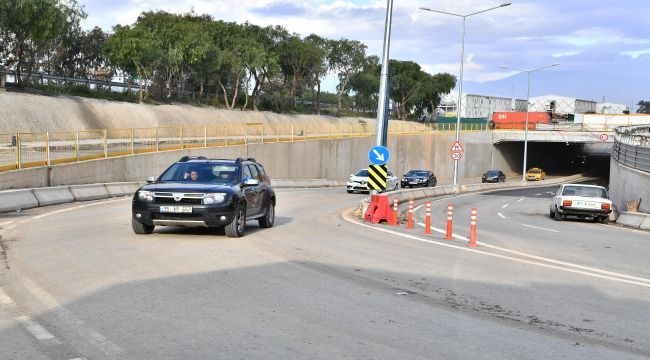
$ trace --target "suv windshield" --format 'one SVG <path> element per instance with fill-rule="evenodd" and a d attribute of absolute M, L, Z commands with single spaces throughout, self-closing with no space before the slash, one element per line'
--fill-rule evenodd
<path fill-rule="evenodd" d="M 406 175 L 406 176 L 411 177 L 427 177 L 429 176 L 427 172 L 425 171 L 409 171 Z"/>
<path fill-rule="evenodd" d="M 359 170 L 361 171 L 357 172 L 355 176 L 362 177 L 366 177 L 370 176 L 368 174 L 368 170 L 366 169 L 362 170 Z"/>
<path fill-rule="evenodd" d="M 485 174 L 488 176 L 499 176 L 499 172 L 497 171 L 489 171 Z"/>
<path fill-rule="evenodd" d="M 209 184 L 228 185 L 232 185 L 237 184 L 240 180 L 240 176 L 238 166 L 232 164 L 206 163 L 176 163 L 161 175 L 158 182 L 180 182 Z"/>
<path fill-rule="evenodd" d="M 574 186 L 566 186 L 563 190 L 562 195 L 571 196 L 590 197 L 603 198 L 607 199 L 607 194 L 605 189 L 596 187 Z"/>

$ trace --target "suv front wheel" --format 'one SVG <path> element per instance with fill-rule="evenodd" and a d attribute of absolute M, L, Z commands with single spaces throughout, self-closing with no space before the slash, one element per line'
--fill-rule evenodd
<path fill-rule="evenodd" d="M 132 228 L 135 234 L 141 235 L 152 234 L 154 229 L 154 226 L 147 225 L 145 224 L 140 222 L 133 217 L 132 218 Z"/>
<path fill-rule="evenodd" d="M 229 224 L 225 226 L 225 232 L 228 237 L 241 237 L 244 235 L 246 224 L 246 217 L 244 209 L 239 209 L 236 213 L 232 220 Z"/>
<path fill-rule="evenodd" d="M 270 228 L 274 225 L 274 221 L 275 215 L 274 205 L 272 201 L 269 201 L 269 205 L 266 211 L 266 212 L 265 216 L 259 219 L 258 222 L 260 227 L 263 228 Z"/>

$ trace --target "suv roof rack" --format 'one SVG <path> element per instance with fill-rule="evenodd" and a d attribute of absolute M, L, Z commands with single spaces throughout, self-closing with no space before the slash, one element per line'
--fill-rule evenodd
<path fill-rule="evenodd" d="M 203 156 L 184 156 L 178 161 L 181 162 L 186 162 L 190 160 L 207 160 L 207 157 Z"/>
<path fill-rule="evenodd" d="M 235 160 L 236 165 L 244 161 L 249 161 L 257 163 L 256 162 L 258 161 L 254 160 L 256 159 L 251 157 L 247 158 L 242 158 L 240 157 Z"/>

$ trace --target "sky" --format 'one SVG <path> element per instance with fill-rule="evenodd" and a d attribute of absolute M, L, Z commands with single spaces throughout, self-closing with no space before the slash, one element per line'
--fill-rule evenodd
<path fill-rule="evenodd" d="M 464 81 L 482 83 L 505 79 L 517 73 L 499 68 L 503 66 L 522 69 L 531 69 L 555 63 L 561 64 L 547 71 L 601 75 L 609 81 L 617 76 L 626 81 L 641 76 L 645 77 L 645 84 L 650 84 L 646 72 L 650 67 L 650 26 L 647 22 L 647 15 L 650 11 L 650 0 L 533 0 L 521 1 L 513 0 L 511 5 L 466 18 Z M 344 38 L 362 41 L 368 46 L 367 54 L 381 55 L 387 2 L 370 0 L 306 0 L 300 1 L 278 0 L 156 0 L 114 0 L 110 1 L 80 0 L 89 16 L 82 25 L 88 29 L 96 25 L 108 30 L 115 24 L 132 24 L 143 10 L 157 10 L 182 13 L 192 11 L 209 14 L 218 19 L 242 23 L 246 21 L 259 25 L 282 25 L 290 31 L 306 36 L 312 33 L 332 39 Z M 462 18 L 420 10 L 424 7 L 460 14 L 467 14 L 500 5 L 500 0 L 395 0 L 394 4 L 390 53 L 392 59 L 416 61 L 429 73 L 448 72 L 458 76 L 460 67 Z M 618 94 L 608 96 L 617 100 L 631 102 L 635 94 Z M 637 90 L 639 98 L 650 98 L 650 85 L 646 85 Z M 330 78 L 325 84 L 325 90 L 333 91 L 336 82 Z"/>

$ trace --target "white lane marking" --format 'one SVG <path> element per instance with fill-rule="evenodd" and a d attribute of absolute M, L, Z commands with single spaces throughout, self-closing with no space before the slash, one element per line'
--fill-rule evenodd
<path fill-rule="evenodd" d="M 516 255 L 564 266 L 571 267 L 583 270 L 632 280 L 650 283 L 650 279 L 628 275 L 586 266 L 562 261 L 540 256 L 530 254 L 497 246 L 478 241 L 477 242 L 479 245 L 496 250 Z M 469 238 L 464 236 L 452 233 L 452 236 L 457 239 L 464 241 L 469 241 Z M 432 226 L 431 229 L 441 234 L 446 234 L 446 231 Z M 425 223 L 415 223 L 420 226 L 425 227 Z"/>
<path fill-rule="evenodd" d="M 74 329 L 83 337 L 94 346 L 110 357 L 119 357 L 123 359 L 125 351 L 107 338 L 91 328 L 82 320 L 77 317 L 71 312 L 64 307 L 60 305 L 56 299 L 46 291 L 38 286 L 17 270 L 13 270 L 19 275 L 25 288 L 39 301 L 60 318 Z"/>
<path fill-rule="evenodd" d="M 55 339 L 55 337 L 42 326 L 31 318 L 27 316 L 19 316 L 15 319 L 29 332 L 36 338 L 42 341 Z"/>
<path fill-rule="evenodd" d="M 523 196 L 522 198 L 518 199 L 518 202 L 522 202 L 524 200 Z"/>
<path fill-rule="evenodd" d="M 496 214 L 503 219 L 505 219 L 508 218 L 501 213 Z"/>
<path fill-rule="evenodd" d="M 35 220 L 43 218 L 49 216 L 62 213 L 76 210 L 88 207 L 106 204 L 109 203 L 127 200 L 131 200 L 128 196 L 123 198 L 121 198 L 104 201 L 87 204 L 75 206 L 73 207 L 57 210 L 38 215 L 31 217 L 30 220 Z"/>
<path fill-rule="evenodd" d="M 523 226 L 540 230 L 552 232 L 559 233 L 559 231 L 545 228 L 539 227 L 534 226 L 525 224 L 520 224 Z"/>
<path fill-rule="evenodd" d="M 540 196 L 543 194 L 539 193 L 537 194 L 534 195 L 536 196 Z"/>
<path fill-rule="evenodd" d="M 13 308 L 17 307 L 15 303 L 2 288 L 0 288 L 0 303 L 1 305 Z"/>
<path fill-rule="evenodd" d="M 624 283 L 650 288 L 650 279 L 640 278 L 648 283 L 630 280 L 574 269 L 537 262 L 513 257 L 509 256 L 491 253 L 486 252 L 467 247 L 450 244 L 437 241 L 420 238 L 416 236 L 410 235 L 387 229 L 380 228 L 362 223 L 355 220 L 344 214 L 343 216 L 345 220 L 351 223 L 378 231 L 410 239 L 435 245 L 483 255 L 538 266 L 582 275 Z M 580 267 L 580 265 L 576 265 L 573 267 Z M 435 231 L 439 230 L 432 227 Z M 460 236 L 454 236 L 460 238 Z"/>
<path fill-rule="evenodd" d="M 503 205 L 502 208 L 503 209 L 507 208 L 509 205 L 508 203 L 507 203 Z"/>
<path fill-rule="evenodd" d="M 78 358 L 68 359 L 71 360 L 86 360 L 88 359 L 84 357 L 80 357 Z"/>
<path fill-rule="evenodd" d="M 645 282 L 650 282 L 650 279 L 628 275 L 576 264 L 566 262 L 545 257 L 525 253 L 477 241 L 479 245 L 501 251 L 542 261 L 556 264 L 564 266 L 568 266 L 589 271 L 615 276 L 627 279 Z M 637 230 L 625 227 L 610 225 L 599 224 L 599 225 L 646 234 L 646 231 Z M 475 195 L 475 193 L 474 193 L 460 195 L 455 197 L 433 200 L 430 202 L 436 202 L 453 198 Z M 452 233 L 452 236 L 460 240 L 469 241 L 469 238 Z M 446 231 L 431 226 L 433 230 L 442 234 L 446 234 Z M 416 207 L 414 211 L 420 209 L 426 205 L 423 204 Z M 425 224 L 416 222 L 417 225 L 424 227 Z M 521 198 L 522 201 L 525 198 Z"/>

